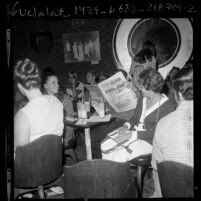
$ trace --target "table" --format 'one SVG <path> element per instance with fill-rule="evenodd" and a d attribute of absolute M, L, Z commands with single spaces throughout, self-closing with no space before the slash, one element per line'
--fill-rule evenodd
<path fill-rule="evenodd" d="M 108 122 L 87 122 L 87 124 L 83 125 L 76 125 L 76 122 L 78 121 L 71 121 L 65 120 L 64 122 L 66 126 L 69 126 L 75 128 L 83 128 L 84 130 L 85 138 L 86 154 L 87 160 L 92 160 L 91 142 L 90 132 L 90 128 L 97 125 L 106 123 Z M 112 119 L 111 117 L 110 121 Z"/>

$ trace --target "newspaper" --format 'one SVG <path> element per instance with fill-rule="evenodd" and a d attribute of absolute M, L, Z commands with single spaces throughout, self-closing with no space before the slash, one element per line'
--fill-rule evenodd
<path fill-rule="evenodd" d="M 85 85 L 85 87 L 91 92 L 89 93 L 94 95 L 92 96 L 102 96 L 117 113 L 119 112 L 123 112 L 128 111 L 135 108 L 137 103 L 137 99 L 135 94 L 134 91 L 127 87 L 127 82 L 122 72 L 118 72 L 109 78 L 105 80 L 97 85 Z"/>

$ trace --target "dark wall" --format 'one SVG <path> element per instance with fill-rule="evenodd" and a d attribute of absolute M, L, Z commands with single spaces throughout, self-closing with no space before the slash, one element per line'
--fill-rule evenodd
<path fill-rule="evenodd" d="M 13 59 L 14 65 L 17 60 L 26 57 L 32 59 L 37 62 L 37 63 L 41 69 L 47 66 L 52 66 L 55 70 L 60 79 L 61 83 L 64 83 L 68 71 L 72 70 L 77 72 L 80 79 L 85 83 L 85 76 L 87 71 L 94 70 L 100 72 L 104 72 L 110 74 L 116 71 L 117 69 L 114 62 L 112 52 L 112 38 L 115 27 L 118 20 L 116 19 L 87 19 L 84 24 L 72 26 L 72 20 L 65 20 L 65 19 L 46 22 L 39 20 L 24 20 L 20 19 L 20 20 L 13 22 L 13 50 L 14 60 Z M 99 31 L 100 44 L 101 52 L 101 61 L 99 61 L 99 64 L 92 64 L 88 62 L 64 63 L 64 53 L 62 33 L 86 32 L 90 31 Z M 38 54 L 31 48 L 30 39 L 30 32 L 38 31 L 41 30 L 46 31 L 51 31 L 53 35 L 53 48 L 49 54 Z"/>

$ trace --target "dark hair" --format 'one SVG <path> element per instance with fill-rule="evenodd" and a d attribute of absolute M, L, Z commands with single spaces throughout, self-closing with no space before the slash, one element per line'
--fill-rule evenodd
<path fill-rule="evenodd" d="M 169 77 L 167 78 L 171 81 L 176 74 L 180 71 L 180 68 L 174 66 L 170 71 L 167 77 Z"/>
<path fill-rule="evenodd" d="M 183 68 L 192 68 L 193 66 L 193 60 L 188 60 L 185 64 Z"/>
<path fill-rule="evenodd" d="M 157 55 L 156 47 L 155 46 L 150 40 L 145 40 L 147 41 L 144 41 L 142 45 L 142 49 L 147 49 L 151 50 L 153 55 L 156 57 Z"/>
<path fill-rule="evenodd" d="M 44 68 L 43 68 L 41 76 L 41 87 L 43 91 L 44 89 L 44 85 L 47 81 L 49 77 L 53 76 L 57 76 L 53 68 L 49 66 Z"/>
<path fill-rule="evenodd" d="M 173 78 L 172 82 L 173 88 L 177 95 L 177 97 L 179 92 L 180 92 L 185 100 L 193 100 L 193 67 L 190 67 L 186 68 L 182 68 Z"/>
<path fill-rule="evenodd" d="M 44 68 L 43 67 L 42 74 L 52 74 L 56 75 L 55 71 L 54 70 L 51 66 L 48 66 Z"/>
<path fill-rule="evenodd" d="M 162 76 L 157 70 L 150 68 L 146 68 L 148 69 L 143 70 L 139 75 L 138 83 L 142 85 L 147 90 L 151 90 L 155 93 L 161 93 L 161 91 L 163 87 L 164 81 Z"/>
<path fill-rule="evenodd" d="M 96 75 L 95 80 L 96 83 L 99 83 L 100 81 L 100 76 L 98 75 Z"/>
<path fill-rule="evenodd" d="M 147 60 L 150 61 L 152 60 L 152 56 L 154 56 L 154 55 L 150 49 L 143 49 L 141 50 L 135 55 L 133 59 L 135 60 L 133 61 L 140 63 L 141 64 L 146 62 Z"/>
<path fill-rule="evenodd" d="M 15 66 L 14 71 L 14 77 L 17 83 L 21 84 L 24 88 L 28 90 L 32 88 L 39 88 L 40 86 L 40 75 L 38 67 L 36 63 L 27 58 L 18 61 Z"/>
<path fill-rule="evenodd" d="M 92 77 L 95 77 L 94 80 L 97 84 L 98 83 L 100 82 L 100 77 L 96 71 L 89 71 L 87 74 L 89 73 L 92 74 Z"/>
<path fill-rule="evenodd" d="M 122 72 L 125 78 L 127 79 L 128 75 L 126 71 L 122 69 L 119 69 L 118 72 Z"/>
<path fill-rule="evenodd" d="M 164 81 L 164 85 L 162 91 L 162 93 L 166 94 L 167 96 L 169 95 L 172 88 L 172 79 L 180 70 L 180 68 L 173 66 L 173 67 L 170 71 L 168 75 L 166 77 Z"/>
<path fill-rule="evenodd" d="M 133 61 L 134 61 L 141 64 L 146 62 L 146 59 L 143 51 L 142 50 L 140 51 L 133 57 Z"/>
<path fill-rule="evenodd" d="M 69 71 L 71 72 L 68 72 L 68 77 L 72 77 L 78 79 L 77 73 L 73 71 Z"/>

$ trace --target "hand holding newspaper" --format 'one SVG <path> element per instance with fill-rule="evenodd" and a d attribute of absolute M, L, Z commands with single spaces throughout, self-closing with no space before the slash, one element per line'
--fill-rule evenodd
<path fill-rule="evenodd" d="M 122 72 L 118 72 L 109 78 L 105 80 L 97 85 L 85 85 L 85 87 L 91 92 L 89 93 L 95 94 L 100 97 L 100 96 L 104 97 L 104 98 L 116 112 L 123 112 L 128 111 L 135 108 L 137 103 L 137 99 L 135 94 L 134 91 L 127 87 L 127 82 Z"/>

